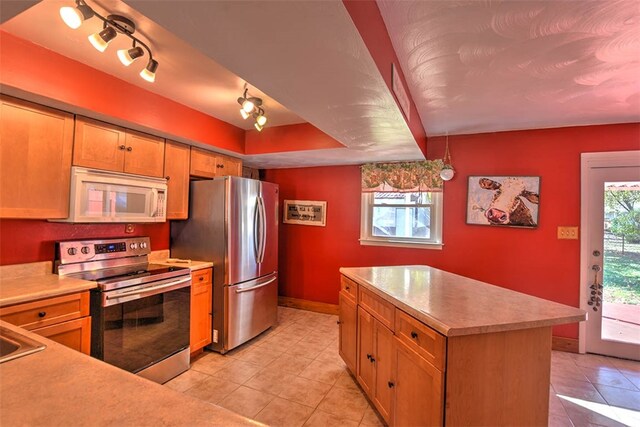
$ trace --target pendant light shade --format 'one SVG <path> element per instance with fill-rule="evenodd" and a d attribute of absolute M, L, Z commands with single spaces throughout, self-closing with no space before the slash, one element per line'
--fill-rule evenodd
<path fill-rule="evenodd" d="M 73 29 L 79 28 L 85 20 L 90 18 L 95 15 L 92 10 L 85 4 L 79 4 L 75 7 L 66 6 L 61 7 L 59 12 L 62 19 L 66 25 Z"/>
<path fill-rule="evenodd" d="M 111 41 L 115 38 L 117 34 L 115 29 L 110 26 L 106 26 L 103 30 L 98 33 L 95 33 L 89 36 L 88 38 L 91 43 L 98 51 L 103 52 L 105 51 Z"/>
<path fill-rule="evenodd" d="M 155 76 L 158 65 L 158 62 L 152 59 L 150 59 L 146 67 L 140 72 L 140 76 L 145 80 L 152 83 L 155 81 Z"/>
<path fill-rule="evenodd" d="M 446 139 L 446 143 L 445 154 L 443 160 L 444 164 L 440 172 L 440 177 L 445 181 L 452 180 L 455 174 L 455 170 L 451 164 L 451 155 L 449 150 L 448 141 L 448 133 Z"/>
<path fill-rule="evenodd" d="M 144 51 L 139 47 L 134 47 L 130 49 L 121 49 L 117 51 L 117 55 L 123 65 L 128 66 L 134 62 L 138 58 L 144 55 Z"/>

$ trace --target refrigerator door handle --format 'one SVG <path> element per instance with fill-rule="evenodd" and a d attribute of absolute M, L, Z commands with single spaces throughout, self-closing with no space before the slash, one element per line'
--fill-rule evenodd
<path fill-rule="evenodd" d="M 250 287 L 246 288 L 238 289 L 235 290 L 236 293 L 242 293 L 256 290 L 257 289 L 264 287 L 270 284 L 276 280 L 277 276 L 275 274 L 274 276 L 267 280 L 267 281 L 255 286 Z"/>
<path fill-rule="evenodd" d="M 253 221 L 254 221 L 253 240 L 254 252 L 254 256 L 256 263 L 260 263 L 260 249 L 261 239 L 259 242 L 259 229 L 260 225 L 259 216 L 261 215 L 260 206 L 260 198 L 259 195 L 256 199 L 256 202 Z"/>
<path fill-rule="evenodd" d="M 258 262 L 262 263 L 264 261 L 266 242 L 266 211 L 265 207 L 264 200 L 261 195 L 258 197 L 259 201 L 260 211 L 261 233 L 260 256 Z"/>

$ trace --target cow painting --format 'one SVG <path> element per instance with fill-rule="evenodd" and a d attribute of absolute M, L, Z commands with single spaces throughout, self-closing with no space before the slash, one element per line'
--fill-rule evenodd
<path fill-rule="evenodd" d="M 469 177 L 469 196 L 467 212 L 467 223 L 474 224 L 501 225 L 523 227 L 537 227 L 539 196 L 539 177 Z"/>

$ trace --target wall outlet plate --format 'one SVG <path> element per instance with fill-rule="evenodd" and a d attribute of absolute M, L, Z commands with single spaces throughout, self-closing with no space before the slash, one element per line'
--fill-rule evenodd
<path fill-rule="evenodd" d="M 557 229 L 557 238 L 560 239 L 578 239 L 579 237 L 579 227 L 575 226 L 559 226 Z"/>
<path fill-rule="evenodd" d="M 128 234 L 134 233 L 135 229 L 135 225 L 133 224 L 126 224 L 125 227 L 125 233 Z"/>

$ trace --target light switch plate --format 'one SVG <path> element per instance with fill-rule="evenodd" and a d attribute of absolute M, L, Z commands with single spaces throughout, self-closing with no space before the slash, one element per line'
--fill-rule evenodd
<path fill-rule="evenodd" d="M 579 231 L 579 227 L 575 226 L 559 226 L 557 229 L 557 238 L 560 239 L 578 239 Z"/>

